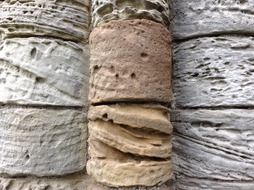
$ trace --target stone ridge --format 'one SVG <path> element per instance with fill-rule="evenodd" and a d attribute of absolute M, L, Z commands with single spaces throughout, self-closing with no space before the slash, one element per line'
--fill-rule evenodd
<path fill-rule="evenodd" d="M 87 164 L 87 170 L 88 174 L 94 177 L 97 181 L 107 185 L 115 187 L 134 186 L 152 186 L 164 183 L 171 179 L 172 175 L 171 154 L 172 153 L 171 140 L 172 127 L 167 116 L 169 114 L 167 109 L 161 106 L 147 106 L 128 104 L 117 104 L 119 105 L 99 106 L 91 107 L 89 115 L 89 154 L 90 158 Z M 160 126 L 167 129 L 166 134 L 159 129 Z M 127 121 L 131 118 L 133 121 L 129 122 Z M 146 125 L 150 120 L 150 124 Z"/>
<path fill-rule="evenodd" d="M 165 25 L 167 28 L 169 25 L 169 16 L 170 18 L 169 4 L 167 0 L 94 0 L 92 4 L 92 24 L 94 28 L 104 23 L 109 22 L 113 20 L 139 19 L 146 19 L 155 21 Z"/>
<path fill-rule="evenodd" d="M 0 107 L 0 156 L 0 174 L 6 174 L 9 176 L 24 176 L 28 175 L 41 176 L 48 176 L 65 175 L 83 170 L 86 164 L 86 146 L 87 136 L 86 115 L 84 110 L 78 110 L 63 108 L 59 109 L 51 108 L 18 108 L 14 106 L 12 107 Z"/>
<path fill-rule="evenodd" d="M 88 93 L 89 73 L 88 69 L 89 65 L 89 51 L 87 46 L 66 41 L 38 38 L 12 38 L 0 42 L 0 95 L 0 103 L 5 103 L 28 105 L 45 105 L 68 106 L 84 106 L 86 103 Z"/>
<path fill-rule="evenodd" d="M 90 73 L 90 87 L 89 98 L 92 104 L 110 102 L 121 102 L 125 101 L 136 102 L 157 102 L 170 103 L 172 94 L 171 91 L 171 54 L 170 47 L 171 41 L 169 31 L 162 25 L 152 21 L 135 19 L 137 20 L 112 21 L 93 30 L 90 36 L 90 50 L 91 54 Z"/>
<path fill-rule="evenodd" d="M 35 36 L 59 38 L 66 40 L 82 41 L 86 41 L 88 37 L 89 31 L 89 1 L 62 1 L 51 1 L 53 0 L 37 2 L 36 0 L 16 1 L 16 0 L 9 2 L 8 0 L 0 1 L 0 39 L 10 38 L 15 37 L 28 37 Z"/>

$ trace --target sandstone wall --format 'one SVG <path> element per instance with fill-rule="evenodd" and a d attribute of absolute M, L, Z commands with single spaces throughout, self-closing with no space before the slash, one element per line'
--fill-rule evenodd
<path fill-rule="evenodd" d="M 175 16 L 172 28 L 174 39 L 174 109 L 172 119 L 175 130 L 174 139 L 173 158 L 177 190 L 223 190 L 250 190 L 254 188 L 253 167 L 253 153 L 254 147 L 252 142 L 253 132 L 253 94 L 252 85 L 254 81 L 253 74 L 253 31 L 252 25 L 254 0 L 227 0 L 223 1 L 211 0 L 186 0 L 178 1 L 174 0 L 172 10 Z"/>

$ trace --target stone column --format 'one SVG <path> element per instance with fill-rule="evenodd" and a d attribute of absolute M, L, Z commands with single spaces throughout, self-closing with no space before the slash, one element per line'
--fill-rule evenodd
<path fill-rule="evenodd" d="M 254 19 L 253 12 L 254 0 L 228 0 L 224 1 L 210 0 L 175 0 L 173 7 L 175 16 L 173 31 L 175 43 L 174 50 L 174 99 L 175 105 L 173 123 L 175 128 L 174 155 L 174 166 L 176 178 L 176 190 L 185 190 L 251 190 L 254 186 L 254 147 L 253 143 L 254 125 L 254 95 L 253 91 L 254 75 L 254 53 L 253 25 Z"/>
<path fill-rule="evenodd" d="M 83 172 L 86 164 L 86 140 L 87 136 L 86 113 L 86 103 L 88 83 L 88 68 L 89 58 L 87 42 L 89 23 L 89 2 L 76 0 L 64 1 L 43 0 L 39 1 L 30 0 L 22 1 L 11 1 L 5 0 L 0 2 L 0 121 L 0 189 L 9 190 L 47 189 L 63 190 L 85 189 L 80 187 L 82 177 L 76 173 Z"/>
<path fill-rule="evenodd" d="M 88 116 L 89 120 L 89 160 L 87 166 L 88 173 L 98 182 L 110 187 L 127 187 L 135 186 L 141 189 L 171 189 L 169 181 L 172 177 L 172 169 L 171 160 L 172 148 L 171 144 L 172 134 L 168 106 L 171 100 L 171 38 L 168 30 L 169 12 L 168 2 L 163 0 L 152 1 L 148 0 L 139 1 L 127 0 L 93 0 L 92 9 L 93 30 L 90 36 L 90 49 L 91 53 L 90 72 L 90 83 L 89 98 L 91 105 Z"/>

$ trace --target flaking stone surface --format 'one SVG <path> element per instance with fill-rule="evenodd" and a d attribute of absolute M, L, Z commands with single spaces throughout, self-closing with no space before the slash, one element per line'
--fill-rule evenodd
<path fill-rule="evenodd" d="M 6 40 L 0 42 L 0 103 L 5 103 L 31 105 L 50 105 L 73 106 L 82 106 L 86 104 L 89 82 L 89 60 L 88 47 L 70 42 L 58 40 L 35 38 L 14 38 Z"/>
<path fill-rule="evenodd" d="M 92 4 L 92 18 L 93 28 L 107 22 L 114 20 L 138 19 L 146 19 L 155 21 L 165 25 L 168 27 L 169 23 L 169 19 L 170 13 L 169 8 L 169 4 L 167 0 L 94 0 Z"/>
<path fill-rule="evenodd" d="M 88 37 L 89 29 L 89 0 L 82 1 L 68 0 L 69 1 L 63 0 L 58 1 L 48 0 L 40 0 L 42 1 L 30 0 L 21 1 L 15 0 L 10 1 L 8 0 L 4 0 L 0 2 L 0 39 L 14 37 L 45 36 L 59 38 L 67 40 L 82 41 L 86 41 Z"/>
<path fill-rule="evenodd" d="M 117 104 L 119 105 L 110 105 L 92 106 L 89 113 L 89 152 L 90 158 L 87 165 L 88 174 L 92 175 L 97 181 L 107 185 L 116 187 L 123 186 L 152 186 L 166 182 L 172 178 L 171 159 L 172 150 L 171 141 L 172 126 L 169 121 L 169 110 L 161 106 L 149 105 Z"/>
<path fill-rule="evenodd" d="M 10 176 L 24 175 L 47 176 L 63 175 L 83 170 L 86 164 L 86 144 L 87 132 L 86 115 L 84 110 L 80 110 L 48 108 L 31 108 L 1 107 L 0 112 L 1 117 L 0 122 L 0 174 L 6 174 Z"/>
<path fill-rule="evenodd" d="M 87 170 L 89 175 L 94 176 L 95 180 L 106 185 L 114 187 L 145 186 L 153 186 L 164 183 L 171 179 L 172 175 L 172 166 L 170 160 L 162 160 L 160 161 L 147 158 L 137 157 L 133 155 L 125 154 L 97 140 L 95 136 L 90 136 L 89 143 L 89 151 L 91 158 L 87 164 Z"/>
<path fill-rule="evenodd" d="M 170 46 L 171 42 L 170 38 L 170 34 L 164 26 L 153 21 L 141 20 L 134 20 L 130 21 L 113 21 L 95 29 L 93 31 L 90 36 L 90 49 L 91 53 L 90 74 L 90 87 L 89 98 L 92 103 L 98 103 L 126 101 L 130 101 L 135 102 L 139 101 L 144 102 L 161 102 L 168 103 L 171 99 L 171 50 Z"/>

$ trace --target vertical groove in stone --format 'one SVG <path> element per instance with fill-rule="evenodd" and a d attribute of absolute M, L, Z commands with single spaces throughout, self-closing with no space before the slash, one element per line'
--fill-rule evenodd
<path fill-rule="evenodd" d="M 44 1 L 26 0 L 22 1 L 12 0 L 5 0 L 0 2 L 0 104 L 4 104 L 0 108 L 0 175 L 16 177 L 21 176 L 62 176 L 73 173 L 83 171 L 86 165 L 87 133 L 87 127 L 86 110 L 89 72 L 88 71 L 89 57 L 87 41 L 90 21 L 89 12 L 90 2 L 77 0 Z M 11 182 L 5 186 L 1 178 L 0 189 L 15 189 L 15 182 Z M 36 189 L 51 189 L 51 185 L 42 188 L 35 179 L 34 185 Z M 70 189 L 67 184 L 60 185 L 58 189 Z M 24 188 L 29 189 L 33 187 L 33 181 L 30 187 L 24 184 Z M 52 185 L 53 189 L 57 190 L 58 183 Z M 16 189 L 23 189 L 22 185 L 17 184 Z"/>
<path fill-rule="evenodd" d="M 254 0 L 248 0 L 244 1 L 238 0 L 219 1 L 213 0 L 186 0 L 180 1 L 174 0 L 173 5 L 173 11 L 176 15 L 173 26 L 173 35 L 176 42 L 174 50 L 174 106 L 172 121 L 174 125 L 173 159 L 177 190 L 185 190 L 189 189 L 198 190 L 208 189 L 213 190 L 229 189 L 234 190 L 252 190 L 254 185 L 253 172 L 253 153 L 254 147 L 253 142 L 253 91 L 252 84 L 254 83 L 253 70 L 254 61 L 253 56 L 253 12 Z"/>
<path fill-rule="evenodd" d="M 87 172 L 97 181 L 111 187 L 134 187 L 148 189 L 153 189 L 152 186 L 166 184 L 157 189 L 172 188 L 166 182 L 172 179 L 172 166 L 171 162 L 172 152 L 172 126 L 170 122 L 169 110 L 159 104 L 168 105 L 172 99 L 171 86 L 171 36 L 165 25 L 168 26 L 169 20 L 169 9 L 167 1 L 159 0 L 152 1 L 148 0 L 137 1 L 123 0 L 95 0 L 92 4 L 92 19 L 94 28 L 89 39 L 91 56 L 90 69 L 90 82 L 89 99 L 92 105 L 89 111 L 89 159 L 87 163 Z"/>

